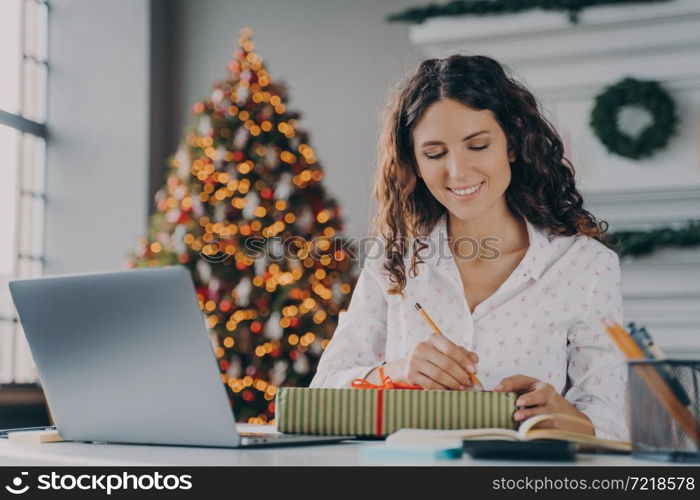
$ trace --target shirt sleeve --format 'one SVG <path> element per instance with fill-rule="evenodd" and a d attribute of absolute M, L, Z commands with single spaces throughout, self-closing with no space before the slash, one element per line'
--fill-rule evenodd
<path fill-rule="evenodd" d="M 602 253 L 598 253 L 593 261 L 583 270 L 592 277 L 581 319 L 569 329 L 567 349 L 569 388 L 564 397 L 578 409 L 589 417 L 595 428 L 595 436 L 603 438 L 629 441 L 629 432 L 626 415 L 626 397 L 627 367 L 624 357 L 607 333 L 601 321 L 602 318 L 609 318 L 622 325 L 622 298 L 620 265 L 617 254 L 606 248 Z"/>
<path fill-rule="evenodd" d="M 375 367 L 384 363 L 387 331 L 387 301 L 382 288 L 381 276 L 377 269 L 379 262 L 368 256 L 355 286 L 351 300 L 347 310 L 339 314 L 337 327 L 319 362 L 316 373 L 310 384 L 311 388 L 336 388 L 349 387 L 354 378 L 363 378 Z"/>

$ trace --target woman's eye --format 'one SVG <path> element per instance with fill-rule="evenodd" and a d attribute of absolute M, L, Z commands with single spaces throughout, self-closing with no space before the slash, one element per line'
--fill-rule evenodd
<path fill-rule="evenodd" d="M 431 159 L 438 159 L 443 157 L 443 156 L 447 153 L 443 152 L 436 155 L 430 155 L 426 153 L 425 154 L 426 158 Z"/>
<path fill-rule="evenodd" d="M 438 160 L 447 154 L 447 151 L 443 151 L 439 153 L 422 153 L 430 160 Z M 473 146 L 469 148 L 473 151 L 483 151 L 484 149 L 488 149 L 489 145 L 490 144 L 485 144 L 482 146 Z"/>

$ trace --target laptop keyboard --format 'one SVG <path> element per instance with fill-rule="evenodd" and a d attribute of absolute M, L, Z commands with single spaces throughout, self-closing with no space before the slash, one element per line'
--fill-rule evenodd
<path fill-rule="evenodd" d="M 298 435 L 282 434 L 271 433 L 249 432 L 238 432 L 241 437 L 255 438 L 276 439 L 293 438 L 298 437 Z"/>

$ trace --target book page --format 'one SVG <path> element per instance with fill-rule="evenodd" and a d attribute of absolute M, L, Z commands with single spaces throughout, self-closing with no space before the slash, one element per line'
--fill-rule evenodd
<path fill-rule="evenodd" d="M 541 422 L 549 420 L 554 419 L 554 415 L 550 414 L 544 414 L 540 415 L 536 415 L 525 420 L 520 424 L 518 431 L 521 439 L 526 439 L 528 433 L 533 427 Z"/>
<path fill-rule="evenodd" d="M 593 436 L 557 429 L 533 429 L 527 433 L 526 440 L 545 439 L 552 439 L 563 440 L 576 443 L 589 444 L 611 449 L 626 451 L 631 451 L 631 443 L 627 441 L 620 441 L 605 439 Z"/>
<path fill-rule="evenodd" d="M 544 414 L 534 416 L 522 422 L 518 431 L 519 435 L 522 440 L 546 439 L 555 439 L 578 443 L 591 444 L 607 448 L 626 451 L 631 449 L 631 442 L 604 439 L 590 435 L 559 429 L 539 429 L 533 428 L 538 424 L 544 421 L 552 419 L 556 417 L 568 419 L 574 421 L 581 421 L 578 418 L 563 414 Z"/>
<path fill-rule="evenodd" d="M 471 429 L 438 430 L 430 429 L 421 429 L 403 428 L 389 435 L 386 439 L 386 443 L 431 443 L 469 439 L 496 439 L 519 440 L 520 438 L 517 431 L 509 429 L 497 428 Z"/>

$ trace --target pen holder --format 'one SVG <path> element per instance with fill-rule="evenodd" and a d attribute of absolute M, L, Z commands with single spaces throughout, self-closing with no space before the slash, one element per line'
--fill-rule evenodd
<path fill-rule="evenodd" d="M 700 462 L 700 360 L 644 360 L 628 360 L 628 412 L 632 445 L 632 455 L 637 458 L 671 461 L 685 461 Z"/>

